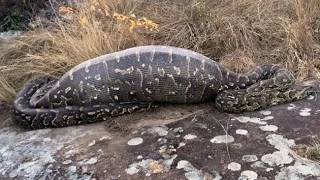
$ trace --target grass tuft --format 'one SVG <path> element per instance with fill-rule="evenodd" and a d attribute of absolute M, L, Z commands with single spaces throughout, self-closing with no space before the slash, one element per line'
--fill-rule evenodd
<path fill-rule="evenodd" d="M 7 106 L 11 105 L 12 101 L 12 100 L 16 94 L 16 92 L 12 86 L 3 74 L 0 73 L 0 104 Z"/>
<path fill-rule="evenodd" d="M 299 145 L 294 148 L 295 152 L 302 157 L 318 162 L 320 162 L 320 142 L 318 141 L 319 142 L 315 142 L 309 145 Z"/>

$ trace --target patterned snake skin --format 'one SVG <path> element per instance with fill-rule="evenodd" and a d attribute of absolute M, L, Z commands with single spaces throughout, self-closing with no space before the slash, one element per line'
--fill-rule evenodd
<path fill-rule="evenodd" d="M 198 53 L 184 49 L 166 46 L 141 46 L 101 56 L 79 64 L 60 78 L 48 77 L 37 78 L 26 84 L 24 88 L 17 94 L 13 104 L 13 120 L 17 123 L 30 129 L 35 129 L 53 127 L 59 127 L 82 124 L 104 120 L 108 118 L 149 108 L 158 102 L 179 103 L 197 103 L 209 101 L 215 101 L 216 108 L 224 111 L 233 112 L 251 111 L 261 108 L 295 100 L 301 99 L 313 93 L 312 88 L 295 85 L 293 77 L 286 69 L 272 65 L 264 65 L 258 67 L 246 74 L 238 74 L 230 71 L 218 63 Z"/>

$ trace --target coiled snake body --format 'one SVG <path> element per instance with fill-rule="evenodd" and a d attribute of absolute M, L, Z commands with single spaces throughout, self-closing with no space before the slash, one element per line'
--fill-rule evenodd
<path fill-rule="evenodd" d="M 166 46 L 141 46 L 105 55 L 83 62 L 72 69 L 60 78 L 48 77 L 38 78 L 29 82 L 17 95 L 13 104 L 13 120 L 25 127 L 32 129 L 67 126 L 105 120 L 111 117 L 150 108 L 153 103 L 161 102 L 176 103 L 196 103 L 210 101 L 214 101 L 217 108 L 225 111 L 232 112 L 252 111 L 261 108 L 304 98 L 313 92 L 309 87 L 295 86 L 293 76 L 285 69 L 278 66 L 270 65 L 259 66 L 246 74 L 238 74 L 230 71 L 218 63 L 198 53 L 184 49 Z"/>

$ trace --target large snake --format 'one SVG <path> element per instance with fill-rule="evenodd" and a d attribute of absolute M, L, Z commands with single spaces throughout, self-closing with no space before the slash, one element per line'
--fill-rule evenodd
<path fill-rule="evenodd" d="M 13 120 L 25 127 L 32 129 L 59 127 L 82 124 L 104 120 L 108 118 L 149 108 L 155 103 L 159 102 L 178 103 L 197 103 L 209 101 L 214 101 L 216 108 L 224 111 L 233 112 L 251 111 L 270 106 L 303 98 L 313 93 L 312 87 L 296 86 L 292 74 L 285 69 L 274 65 L 265 65 L 259 66 L 246 74 L 238 74 L 229 70 L 218 63 L 198 53 L 185 49 L 167 46 L 141 46 L 101 56 L 81 63 L 59 78 L 51 77 L 41 77 L 31 81 L 17 94 L 13 104 Z"/>

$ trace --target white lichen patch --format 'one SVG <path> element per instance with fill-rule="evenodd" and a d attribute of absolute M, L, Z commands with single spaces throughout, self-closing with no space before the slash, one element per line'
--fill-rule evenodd
<path fill-rule="evenodd" d="M 311 109 L 309 108 L 303 108 L 305 109 L 301 109 L 301 111 L 311 111 Z"/>
<path fill-rule="evenodd" d="M 72 132 L 69 128 L 53 129 L 45 129 L 34 131 L 21 132 L 17 129 L 13 128 L 0 130 L 0 152 L 1 156 L 0 171 L 1 175 L 14 179 L 34 179 L 43 177 L 45 179 L 52 170 L 50 164 L 55 162 L 55 154 L 66 145 L 83 136 L 89 136 L 95 133 L 89 128 L 85 128 L 81 126 L 76 127 L 72 127 Z M 77 153 L 79 149 L 73 149 L 72 153 Z M 63 162 L 68 164 L 68 161 Z"/>
<path fill-rule="evenodd" d="M 291 139 L 289 140 L 280 135 L 273 134 L 269 134 L 266 138 L 271 145 L 274 145 L 275 148 L 279 150 L 280 151 L 277 151 L 272 154 L 268 154 L 262 157 L 261 160 L 267 163 L 271 166 L 289 164 L 293 162 L 295 159 L 295 163 L 294 165 L 281 168 L 280 172 L 275 177 L 275 179 L 280 180 L 285 179 L 296 180 L 315 177 L 315 179 L 319 177 L 320 175 L 320 169 L 319 164 L 311 161 L 304 161 L 303 159 L 299 158 L 293 159 L 294 155 L 293 157 L 289 156 L 289 153 L 292 153 L 291 147 L 295 146 L 294 140 Z"/>
<path fill-rule="evenodd" d="M 266 125 L 264 126 L 260 126 L 260 129 L 263 131 L 270 131 L 274 132 L 278 130 L 278 127 L 274 125 Z"/>
<path fill-rule="evenodd" d="M 140 131 L 137 130 L 135 130 L 130 133 L 132 134 L 136 134 Z M 142 129 L 141 128 L 141 130 L 142 130 Z"/>
<path fill-rule="evenodd" d="M 98 160 L 98 158 L 96 157 L 92 157 L 94 158 L 90 158 L 90 159 L 83 162 L 83 164 L 88 165 L 95 164 Z"/>
<path fill-rule="evenodd" d="M 299 115 L 301 116 L 305 116 L 303 117 L 308 116 L 309 116 L 312 114 L 310 113 L 311 109 L 309 108 L 303 108 L 305 109 L 301 109 Z"/>
<path fill-rule="evenodd" d="M 151 159 L 147 159 L 145 160 L 141 160 L 140 162 L 131 164 L 125 171 L 126 171 L 126 173 L 130 174 L 130 175 L 138 173 L 141 169 L 142 170 L 146 172 L 148 169 L 149 165 L 153 162 L 155 162 L 155 160 Z"/>
<path fill-rule="evenodd" d="M 161 160 L 161 161 L 164 166 L 164 171 L 167 172 L 170 170 L 175 158 L 177 157 L 177 154 L 173 154 L 170 158 L 166 158 L 165 160 Z"/>
<path fill-rule="evenodd" d="M 83 174 L 88 172 L 87 166 L 82 166 L 81 169 L 81 173 Z"/>
<path fill-rule="evenodd" d="M 139 162 L 131 164 L 125 171 L 127 172 L 125 173 L 131 174 L 129 175 L 135 174 L 141 171 L 145 173 L 146 176 L 150 176 L 151 174 L 167 172 L 171 169 L 172 164 L 174 160 L 177 156 L 178 155 L 174 154 L 172 156 L 167 159 L 162 159 L 156 160 L 150 159 L 142 160 Z"/>
<path fill-rule="evenodd" d="M 193 134 L 188 134 L 184 136 L 184 139 L 189 140 L 191 140 L 197 138 L 197 136 Z"/>
<path fill-rule="evenodd" d="M 0 39 L 2 40 L 9 41 L 21 35 L 23 31 L 11 30 L 3 32 L 0 33 Z"/>
<path fill-rule="evenodd" d="M 216 171 L 215 176 L 216 177 L 212 177 L 212 175 L 202 173 L 204 172 L 197 169 L 189 162 L 185 160 L 180 160 L 177 164 L 177 169 L 182 169 L 187 172 L 185 174 L 186 179 L 191 180 L 211 179 L 215 179 L 217 180 L 221 179 L 221 177 Z"/>
<path fill-rule="evenodd" d="M 234 138 L 230 135 L 220 135 L 218 136 L 217 136 L 210 140 L 210 142 L 215 143 L 230 143 L 234 141 Z"/>
<path fill-rule="evenodd" d="M 163 138 L 159 138 L 157 141 L 162 144 L 166 143 L 167 141 L 167 139 Z"/>
<path fill-rule="evenodd" d="M 71 163 L 73 161 L 69 159 L 69 160 L 64 161 L 61 163 L 66 165 Z"/>
<path fill-rule="evenodd" d="M 78 152 L 74 149 L 72 149 L 64 153 L 64 157 L 67 158 L 68 158 L 76 154 Z M 69 145 L 69 147 L 70 147 L 70 146 Z"/>
<path fill-rule="evenodd" d="M 92 146 L 97 142 L 94 140 L 92 141 L 88 144 L 88 146 Z"/>
<path fill-rule="evenodd" d="M 266 116 L 271 115 L 271 111 L 263 110 L 264 111 L 259 111 L 259 113 Z"/>
<path fill-rule="evenodd" d="M 265 163 L 266 163 L 270 166 L 282 166 L 286 164 L 291 164 L 289 163 L 293 162 L 293 159 L 290 155 L 289 157 L 289 152 L 291 151 L 290 147 L 293 147 L 295 144 L 293 139 L 289 140 L 280 135 L 272 134 L 271 134 L 266 137 L 266 140 L 277 149 L 280 151 L 276 151 L 271 154 L 267 154 L 263 156 L 262 156 L 261 160 Z"/>
<path fill-rule="evenodd" d="M 186 143 L 182 142 L 180 142 L 177 148 L 177 149 L 182 147 L 186 145 Z"/>
<path fill-rule="evenodd" d="M 177 164 L 177 167 L 175 168 L 180 169 L 184 169 L 186 171 L 192 170 L 193 168 L 193 167 L 189 161 L 184 160 L 180 160 Z"/>
<path fill-rule="evenodd" d="M 76 172 L 77 168 L 76 166 L 70 166 L 69 165 L 68 170 L 70 174 L 74 174 Z"/>
<path fill-rule="evenodd" d="M 237 129 L 236 132 L 236 134 L 243 135 L 247 135 L 248 133 L 248 131 L 244 129 Z"/>
<path fill-rule="evenodd" d="M 243 157 L 242 155 L 242 160 L 246 162 L 254 162 L 258 160 L 258 157 L 255 155 L 244 155 Z"/>
<path fill-rule="evenodd" d="M 295 164 L 293 165 L 281 168 L 280 172 L 275 176 L 275 180 L 289 179 L 296 180 L 308 178 L 312 177 L 316 178 L 320 176 L 320 168 L 318 164 L 314 162 L 310 161 L 306 161 L 300 158 L 293 159 L 294 155 L 293 157 L 289 156 L 289 153 L 292 153 L 291 147 L 295 146 L 294 140 L 291 139 L 289 140 L 280 135 L 273 134 L 269 134 L 266 138 L 271 145 L 274 145 L 275 148 L 279 150 L 271 154 L 264 155 L 261 159 L 264 162 L 271 166 L 282 166 L 285 164 L 289 164 L 293 162 L 295 159 Z M 271 171 L 274 169 L 266 169 L 266 171 Z"/>
<path fill-rule="evenodd" d="M 272 116 L 267 116 L 263 118 L 253 117 L 241 116 L 239 117 L 235 117 L 230 120 L 237 120 L 242 123 L 247 123 L 249 122 L 262 125 L 266 125 L 268 123 L 265 121 L 270 120 L 275 118 Z"/>
<path fill-rule="evenodd" d="M 159 151 L 160 154 L 164 153 L 168 150 L 166 149 L 170 149 L 165 145 L 164 145 L 160 147 L 158 151 Z"/>
<path fill-rule="evenodd" d="M 204 175 L 203 172 L 202 172 L 199 170 L 192 170 L 194 171 L 187 172 L 185 173 L 185 177 L 189 180 L 197 180 L 204 179 Z"/>
<path fill-rule="evenodd" d="M 291 164 L 289 163 L 293 162 L 293 158 L 292 157 L 288 155 L 288 153 L 281 151 L 276 151 L 271 154 L 267 154 L 262 156 L 261 160 L 265 163 L 266 163 L 270 166 L 280 166 L 287 164 Z"/>
<path fill-rule="evenodd" d="M 251 167 L 256 168 L 265 168 L 265 164 L 261 161 L 257 161 L 253 163 L 252 162 Z"/>
<path fill-rule="evenodd" d="M 312 95 L 311 95 L 307 98 L 309 100 L 313 100 L 315 97 Z"/>
<path fill-rule="evenodd" d="M 174 128 L 173 131 L 175 133 L 179 132 L 183 132 L 183 128 L 181 127 L 176 127 L 178 128 Z"/>
<path fill-rule="evenodd" d="M 288 179 L 292 180 L 309 179 L 318 179 L 320 175 L 320 169 L 318 164 L 316 163 L 311 163 L 305 162 L 305 164 L 300 162 L 295 162 L 295 164 L 291 166 L 281 168 L 280 172 L 275 176 L 275 179 L 277 180 Z"/>
<path fill-rule="evenodd" d="M 130 139 L 127 143 L 128 145 L 133 146 L 140 145 L 143 141 L 143 139 L 139 137 L 134 138 Z"/>
<path fill-rule="evenodd" d="M 244 171 L 242 171 L 239 178 L 237 179 L 240 180 L 256 180 L 258 178 L 258 174 L 256 172 L 248 170 Z"/>
<path fill-rule="evenodd" d="M 273 171 L 273 168 L 267 168 L 265 169 L 266 171 L 267 172 Z"/>
<path fill-rule="evenodd" d="M 293 104 L 289 104 L 289 107 L 287 107 L 288 110 L 292 110 L 296 108 L 297 107 Z"/>
<path fill-rule="evenodd" d="M 274 116 L 267 116 L 263 118 L 260 120 L 265 121 L 274 119 Z"/>
<path fill-rule="evenodd" d="M 292 150 L 290 148 L 296 145 L 295 144 L 295 143 L 293 139 L 287 140 L 289 139 L 284 138 L 282 135 L 272 134 L 271 134 L 266 137 L 266 140 L 277 149 L 284 152 L 288 153 Z"/>
<path fill-rule="evenodd" d="M 228 169 L 232 171 L 237 171 L 241 170 L 241 165 L 240 164 L 235 162 L 232 162 L 228 164 Z"/>
<path fill-rule="evenodd" d="M 152 134 L 156 134 L 155 133 L 159 135 L 157 136 L 165 136 L 169 133 L 168 132 L 165 128 L 159 127 L 151 127 L 153 128 L 149 128 L 147 131 Z"/>
<path fill-rule="evenodd" d="M 280 135 L 274 134 L 269 134 L 266 138 L 269 143 L 279 150 L 273 153 L 262 156 L 261 160 L 266 163 L 270 166 L 281 166 L 281 170 L 275 177 L 276 180 L 288 179 L 292 180 L 309 179 L 315 179 L 319 178 L 320 174 L 320 168 L 318 163 L 300 158 L 294 155 L 292 156 L 288 155 L 294 153 L 290 148 L 295 146 L 294 140 L 292 139 L 289 140 Z M 282 167 L 282 166 L 286 164 L 290 164 L 294 161 L 294 165 Z M 266 168 L 266 172 L 273 171 L 273 168 Z"/>

